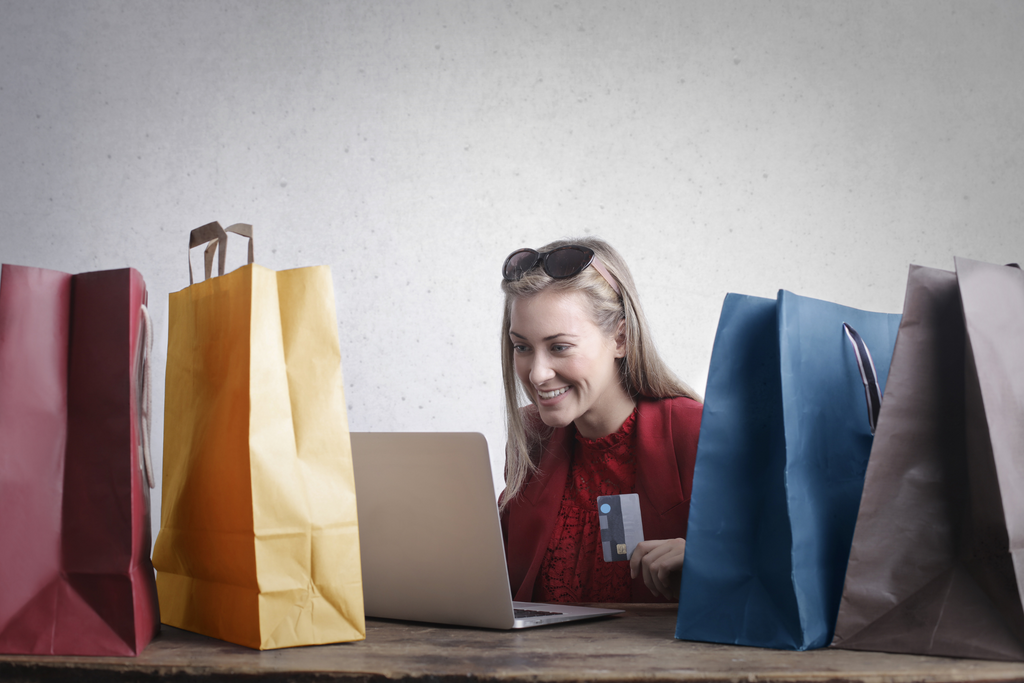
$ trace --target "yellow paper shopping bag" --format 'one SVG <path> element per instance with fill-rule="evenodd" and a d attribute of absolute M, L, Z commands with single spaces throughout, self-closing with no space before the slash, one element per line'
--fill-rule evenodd
<path fill-rule="evenodd" d="M 207 242 L 207 280 L 170 295 L 161 529 L 153 553 L 162 620 L 166 624 L 255 648 L 264 649 L 359 640 L 365 636 L 355 490 L 343 389 L 332 280 L 328 267 L 313 267 L 277 272 L 252 264 L 251 227 L 237 224 L 227 230 L 250 237 L 250 264 L 224 276 L 209 278 L 213 253 L 219 251 L 221 273 L 228 234 L 215 222 L 193 231 L 190 247 Z"/>

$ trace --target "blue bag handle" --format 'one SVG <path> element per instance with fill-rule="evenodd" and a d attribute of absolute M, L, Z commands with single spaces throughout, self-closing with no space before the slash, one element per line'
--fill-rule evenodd
<path fill-rule="evenodd" d="M 879 415 L 882 394 L 880 389 L 874 364 L 869 350 L 862 338 L 850 325 L 844 322 L 843 329 L 854 350 L 858 367 L 864 387 L 867 406 L 869 426 L 872 435 L 874 435 Z"/>

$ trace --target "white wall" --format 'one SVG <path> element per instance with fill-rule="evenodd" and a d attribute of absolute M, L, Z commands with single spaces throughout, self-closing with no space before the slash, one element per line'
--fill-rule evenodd
<path fill-rule="evenodd" d="M 499 476 L 502 452 L 499 354 L 499 266 L 509 251 L 567 235 L 600 234 L 618 247 L 632 264 L 661 348 L 674 370 L 702 391 L 721 302 L 728 291 L 772 296 L 780 288 L 868 309 L 900 311 L 908 263 L 951 268 L 953 254 L 998 262 L 1024 260 L 1024 40 L 1024 3 L 1008 1 L 792 2 L 507 2 L 464 0 L 438 2 L 0 0 L 0 261 L 78 272 L 132 265 L 145 275 L 160 333 L 157 376 L 163 378 L 168 293 L 185 287 L 187 231 L 211 220 L 255 224 L 257 261 L 276 269 L 329 263 L 335 279 L 350 425 L 355 430 L 478 430 L 488 437 Z"/>

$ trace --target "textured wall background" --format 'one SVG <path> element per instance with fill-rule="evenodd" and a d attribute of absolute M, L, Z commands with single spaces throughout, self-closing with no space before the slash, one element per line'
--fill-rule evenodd
<path fill-rule="evenodd" d="M 909 263 L 951 268 L 953 254 L 999 262 L 1024 259 L 1024 41 L 1024 3 L 975 1 L 807 2 L 505 2 L 469 0 L 438 2 L 0 0 L 0 261 L 78 272 L 132 265 L 147 278 L 158 334 L 156 450 L 159 468 L 167 293 L 185 287 L 187 231 L 211 220 L 255 224 L 257 261 L 274 269 L 329 263 L 334 273 L 350 425 L 357 430 L 471 430 L 486 433 L 499 478 L 503 443 L 498 345 L 500 315 L 499 266 L 509 251 L 567 235 L 600 234 L 622 250 L 635 271 L 660 347 L 675 371 L 702 391 L 721 302 L 727 291 L 773 296 L 779 288 L 873 310 L 900 311 Z"/>

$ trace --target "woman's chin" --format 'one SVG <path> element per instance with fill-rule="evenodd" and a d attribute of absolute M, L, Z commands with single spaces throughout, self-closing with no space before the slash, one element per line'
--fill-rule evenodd
<path fill-rule="evenodd" d="M 547 410 L 543 406 L 539 406 L 539 412 L 541 419 L 546 426 L 554 428 L 562 428 L 566 427 L 573 422 L 572 418 L 568 417 L 561 413 Z"/>

